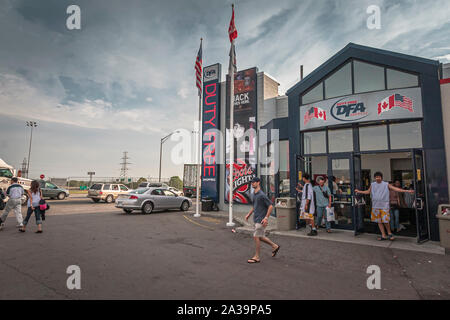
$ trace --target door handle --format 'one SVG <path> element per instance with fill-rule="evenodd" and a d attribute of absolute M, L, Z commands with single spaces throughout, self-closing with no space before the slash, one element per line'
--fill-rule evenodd
<path fill-rule="evenodd" d="M 419 210 L 423 210 L 423 199 L 421 198 L 417 198 L 416 201 L 415 206 L 416 204 L 416 209 Z"/>

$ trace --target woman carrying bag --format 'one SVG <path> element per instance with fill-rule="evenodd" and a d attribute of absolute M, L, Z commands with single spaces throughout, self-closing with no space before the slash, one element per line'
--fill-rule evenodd
<path fill-rule="evenodd" d="M 42 192 L 39 185 L 38 181 L 34 180 L 31 184 L 31 189 L 27 190 L 28 196 L 28 204 L 27 202 L 28 208 L 27 215 L 23 222 L 23 227 L 18 230 L 21 232 L 26 232 L 26 226 L 33 212 L 35 213 L 36 222 L 38 229 L 35 233 L 42 233 L 42 214 L 40 208 L 40 202 L 42 198 Z"/>

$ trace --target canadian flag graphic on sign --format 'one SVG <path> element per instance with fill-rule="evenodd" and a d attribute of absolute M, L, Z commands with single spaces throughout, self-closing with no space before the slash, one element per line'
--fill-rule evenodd
<path fill-rule="evenodd" d="M 388 111 L 395 107 L 399 107 L 407 110 L 410 112 L 414 112 L 413 107 L 413 101 L 409 98 L 400 94 L 394 94 L 386 98 L 379 103 L 378 104 L 378 115 L 379 115 L 384 112 Z"/>
<path fill-rule="evenodd" d="M 326 121 L 326 111 L 320 108 L 316 107 L 312 107 L 305 113 L 304 118 L 304 124 L 306 125 L 311 119 L 315 118 Z"/>
<path fill-rule="evenodd" d="M 317 108 L 316 106 L 315 111 L 315 118 L 323 120 L 326 120 L 326 111 L 320 108 Z"/>

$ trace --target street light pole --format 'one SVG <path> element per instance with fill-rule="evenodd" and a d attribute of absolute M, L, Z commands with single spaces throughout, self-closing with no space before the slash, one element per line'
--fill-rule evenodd
<path fill-rule="evenodd" d="M 31 151 L 32 142 L 33 130 L 34 127 L 37 127 L 37 123 L 34 121 L 27 121 L 26 124 L 27 127 L 31 127 L 31 132 L 30 139 L 29 150 L 27 164 L 27 178 L 29 178 L 30 159 Z"/>
<path fill-rule="evenodd" d="M 181 132 L 177 130 L 162 138 L 161 137 L 160 148 L 160 155 L 159 172 L 159 182 L 161 182 L 161 174 L 162 156 L 162 147 L 164 142 L 168 140 L 169 137 L 176 133 L 177 133 Z"/>

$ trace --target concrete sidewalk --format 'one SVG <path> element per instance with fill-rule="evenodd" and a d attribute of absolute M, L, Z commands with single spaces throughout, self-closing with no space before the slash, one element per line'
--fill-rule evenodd
<path fill-rule="evenodd" d="M 376 234 L 362 234 L 355 237 L 353 231 L 333 229 L 331 233 L 326 233 L 324 229 L 318 229 L 318 235 L 313 237 L 307 236 L 307 230 L 304 228 L 299 230 L 283 231 L 278 231 L 276 218 L 270 215 L 269 224 L 266 230 L 266 234 L 271 235 L 275 235 L 322 240 L 356 244 L 370 246 L 413 251 L 443 255 L 445 255 L 445 249 L 440 246 L 439 242 L 429 241 L 422 244 L 418 244 L 416 238 L 396 236 L 394 241 L 378 241 Z M 235 230 L 239 233 L 253 234 L 253 221 L 252 216 L 247 223 L 245 220 L 246 213 L 241 213 L 237 212 L 233 214 L 233 219 L 236 224 Z M 207 216 L 213 216 L 227 217 L 230 215 L 225 211 L 215 211 L 203 212 L 202 210 L 201 214 Z"/>

